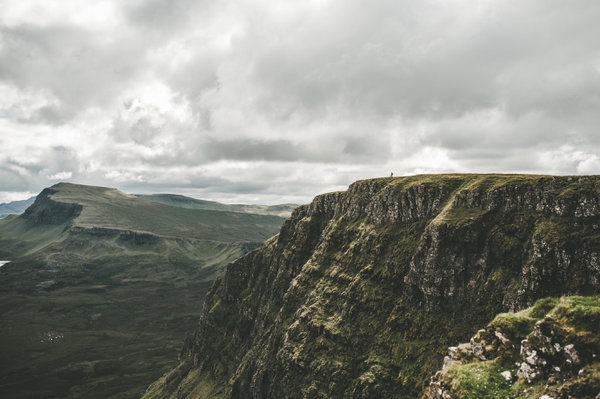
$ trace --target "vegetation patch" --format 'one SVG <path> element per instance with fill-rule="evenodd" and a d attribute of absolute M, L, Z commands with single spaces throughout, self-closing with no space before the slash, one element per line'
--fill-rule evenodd
<path fill-rule="evenodd" d="M 480 362 L 463 365 L 452 365 L 446 371 L 448 380 L 450 380 L 453 392 L 453 398 L 470 399 L 494 399 L 511 397 L 511 383 L 504 378 L 501 374 L 504 370 L 493 361 Z"/>
<path fill-rule="evenodd" d="M 506 313 L 498 315 L 487 327 L 476 334 L 469 342 L 451 350 L 448 366 L 433 377 L 429 390 L 429 398 L 451 397 L 456 398 L 522 398 L 547 396 L 560 397 L 595 398 L 600 391 L 600 338 L 597 333 L 600 326 L 600 296 L 572 296 L 568 297 L 541 299 L 532 307 L 517 313 Z"/>

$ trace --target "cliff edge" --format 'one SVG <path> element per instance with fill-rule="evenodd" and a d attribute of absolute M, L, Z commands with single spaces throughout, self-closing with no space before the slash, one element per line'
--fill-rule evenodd
<path fill-rule="evenodd" d="M 519 175 L 429 175 L 359 181 L 351 185 L 347 191 L 317 196 L 311 204 L 297 208 L 276 236 L 261 247 L 227 266 L 225 274 L 215 282 L 206 300 L 198 329 L 183 345 L 179 366 L 150 386 L 144 398 L 191 398 L 212 397 L 235 398 L 305 398 L 334 397 L 357 398 L 416 398 L 426 390 L 430 378 L 440 366 L 448 346 L 465 341 L 500 312 L 524 310 L 542 297 L 569 295 L 592 295 L 600 293 L 600 176 L 560 177 Z"/>

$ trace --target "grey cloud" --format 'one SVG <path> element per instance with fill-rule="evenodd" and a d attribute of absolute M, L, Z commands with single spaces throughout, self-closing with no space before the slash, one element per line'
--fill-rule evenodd
<path fill-rule="evenodd" d="M 17 127 L 86 129 L 90 121 L 75 119 L 90 108 L 98 108 L 107 121 L 98 143 L 72 143 L 72 151 L 49 150 L 26 166 L 1 162 L 0 181 L 44 182 L 43 175 L 52 175 L 68 169 L 75 176 L 110 183 L 108 176 L 117 176 L 135 187 L 193 188 L 231 193 L 273 193 L 278 189 L 302 193 L 302 187 L 316 187 L 315 175 L 324 180 L 322 172 L 291 177 L 298 169 L 328 170 L 326 188 L 349 183 L 366 171 L 398 167 L 397 173 L 427 169 L 427 160 L 413 160 L 421 154 L 444 154 L 451 168 L 461 171 L 591 171 L 599 162 L 591 155 L 600 153 L 600 112 L 600 60 L 598 50 L 600 3 L 590 0 L 574 3 L 535 0 L 512 3 L 493 1 L 475 3 L 458 0 L 443 2 L 332 0 L 316 4 L 304 2 L 230 1 L 136 1 L 114 4 L 125 23 L 111 31 L 57 23 L 46 25 L 23 24 L 0 27 L 0 83 L 48 97 L 48 101 L 30 102 L 31 112 L 20 112 L 18 100 L 12 108 L 0 110 Z M 167 86 L 172 96 L 165 107 L 135 98 L 134 90 L 150 81 Z M 254 183 L 246 187 L 241 176 L 215 177 L 235 169 L 236 161 L 250 166 L 243 176 Z M 86 167 L 77 154 L 80 145 L 94 145 L 85 152 L 93 155 Z M 138 104 L 140 109 L 123 109 L 122 101 Z M 169 186 L 174 173 L 182 177 Z M 25 175 L 14 175 L 15 167 Z"/>
<path fill-rule="evenodd" d="M 307 143 L 300 144 L 285 140 L 262 141 L 254 139 L 223 141 L 209 141 L 203 145 L 202 151 L 207 159 L 211 161 L 222 160 L 231 160 L 254 161 L 259 160 L 293 162 L 320 162 L 325 163 L 332 162 L 353 162 L 358 160 L 367 161 L 377 154 L 387 156 L 387 149 L 377 145 L 377 140 L 373 137 L 366 137 L 362 138 L 342 138 L 338 146 L 323 147 L 319 146 L 311 146 Z"/>
<path fill-rule="evenodd" d="M 4 162 L 0 162 L 0 181 L 2 184 L 2 191 L 13 191 L 17 192 L 21 191 L 24 192 L 29 190 L 32 185 L 30 179 L 17 172 L 12 166 Z"/>
<path fill-rule="evenodd" d="M 328 138 L 330 145 L 323 145 L 317 142 L 293 141 L 285 139 L 268 140 L 264 139 L 243 138 L 231 140 L 205 139 L 201 137 L 194 141 L 195 148 L 188 145 L 174 149 L 175 151 L 159 157 L 145 160 L 150 163 L 175 164 L 179 163 L 188 164 L 200 164 L 218 161 L 260 161 L 292 163 L 296 162 L 317 163 L 370 163 L 375 159 L 380 161 L 390 157 L 389 143 L 386 137 L 379 134 L 375 135 L 351 136 L 345 137 L 341 133 L 337 139 Z"/>
<path fill-rule="evenodd" d="M 294 29 L 259 49 L 253 71 L 255 77 L 268 89 L 262 103 L 265 108 L 278 107 L 282 116 L 303 110 L 312 115 L 331 110 L 385 117 L 396 114 L 412 118 L 438 119 L 501 105 L 518 113 L 527 112 L 537 106 L 542 106 L 548 86 L 556 89 L 551 98 L 570 96 L 568 88 L 562 89 L 551 81 L 551 74 L 563 71 L 579 76 L 578 65 L 596 62 L 594 37 L 599 33 L 590 15 L 599 16 L 599 8 L 588 1 L 582 29 L 579 12 L 574 13 L 571 5 L 528 2 L 518 5 L 496 3 L 495 9 L 481 15 L 464 16 L 450 4 L 437 10 L 432 6 L 403 2 L 333 2 L 334 6 L 326 11 L 331 18 L 318 18 L 311 15 L 298 34 Z M 239 46 L 250 46 L 255 39 L 250 33 Z M 587 83 L 597 83 L 597 74 L 591 68 Z M 575 65 L 564 65 L 564 60 L 575 60 Z M 532 101 L 528 105 L 520 99 L 530 97 Z M 376 11 L 383 7 L 385 15 Z M 254 28 L 268 29 L 269 25 Z"/>
<path fill-rule="evenodd" d="M 156 107 L 146 106 L 131 111 L 132 117 L 130 121 L 120 117 L 116 117 L 113 121 L 113 125 L 111 129 L 108 133 L 117 142 L 131 142 L 143 146 L 151 147 L 154 143 L 154 139 L 158 137 L 165 126 L 165 118 Z"/>
<path fill-rule="evenodd" d="M 379 133 L 377 134 L 365 134 L 360 137 L 350 137 L 343 140 L 344 144 L 343 153 L 347 157 L 349 161 L 354 162 L 358 161 L 365 163 L 370 163 L 376 160 L 379 162 L 386 160 L 392 155 L 390 149 L 389 142 Z"/>
<path fill-rule="evenodd" d="M 162 34 L 178 30 L 185 29 L 189 24 L 197 22 L 197 18 L 203 14 L 209 15 L 214 2 L 210 1 L 186 0 L 170 1 L 172 0 L 143 0 L 134 2 L 125 6 L 126 17 L 133 26 L 140 27 L 144 27 L 148 29 L 157 31 L 157 33 Z"/>
<path fill-rule="evenodd" d="M 22 89 L 41 90 L 58 99 L 60 104 L 38 110 L 30 122 L 62 123 L 75 115 L 89 105 L 106 106 L 118 96 L 125 82 L 134 77 L 142 67 L 143 51 L 139 38 L 125 37 L 113 44 L 103 42 L 103 38 L 76 27 L 66 26 L 54 27 L 18 26 L 9 28 L 3 27 L 0 33 L 0 79 Z"/>
<path fill-rule="evenodd" d="M 35 191 L 47 186 L 55 183 L 54 176 L 61 176 L 66 173 L 71 178 L 77 178 L 82 164 L 76 152 L 71 148 L 60 146 L 56 146 L 45 149 L 41 155 L 28 161 L 18 160 L 12 157 L 7 157 L 0 160 L 0 181 L 3 191 Z"/>
<path fill-rule="evenodd" d="M 212 161 L 225 159 L 230 160 L 243 160 L 247 161 L 256 160 L 273 160 L 282 161 L 287 160 L 291 161 L 306 160 L 312 157 L 311 161 L 319 158 L 310 155 L 298 145 L 286 140 L 278 140 L 269 142 L 252 139 L 243 140 L 217 141 L 212 140 L 203 145 L 202 151 L 207 159 Z"/>

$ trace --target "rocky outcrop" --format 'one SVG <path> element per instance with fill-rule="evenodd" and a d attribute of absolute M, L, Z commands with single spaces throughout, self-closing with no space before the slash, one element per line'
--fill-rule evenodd
<path fill-rule="evenodd" d="M 569 294 L 591 295 L 600 292 L 600 178 L 488 175 L 434 175 L 370 180 L 355 183 L 346 191 L 318 196 L 311 204 L 296 209 L 277 237 L 227 267 L 225 274 L 214 284 L 206 300 L 199 328 L 184 344 L 179 370 L 150 387 L 145 397 L 202 397 L 210 386 L 211 395 L 230 398 L 417 397 L 425 390 L 428 377 L 438 368 L 447 346 L 472 336 L 474 326 L 484 325 L 500 312 L 523 309 L 542 297 Z"/>
<path fill-rule="evenodd" d="M 597 333 L 600 326 L 600 296 L 586 297 L 566 297 L 559 299 L 548 298 L 540 301 L 533 307 L 515 314 L 511 313 L 498 315 L 486 328 L 481 330 L 466 343 L 450 348 L 443 364 L 443 369 L 432 377 L 428 392 L 428 399 L 446 399 L 470 397 L 525 397 L 563 399 L 591 399 L 600 398 L 600 338 Z"/>

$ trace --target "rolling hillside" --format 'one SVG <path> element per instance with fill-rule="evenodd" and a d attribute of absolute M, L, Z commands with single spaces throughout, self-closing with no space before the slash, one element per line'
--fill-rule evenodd
<path fill-rule="evenodd" d="M 150 382 L 174 364 L 183 339 L 196 325 L 205 293 L 226 264 L 254 248 L 278 231 L 284 219 L 280 217 L 218 210 L 189 209 L 168 205 L 126 194 L 114 189 L 61 183 L 42 191 L 34 203 L 21 216 L 10 216 L 0 221 L 0 261 L 11 261 L 0 268 L 0 396 L 15 398 L 96 398 L 138 398 Z"/>
<path fill-rule="evenodd" d="M 168 205 L 191 209 L 198 209 L 226 211 L 276 216 L 285 217 L 289 217 L 293 210 L 299 205 L 293 204 L 284 204 L 268 206 L 266 205 L 228 204 L 224 204 L 212 201 L 201 200 L 179 195 L 167 194 L 154 194 L 152 195 L 136 195 L 137 197 L 147 199 L 151 201 L 162 203 Z"/>

